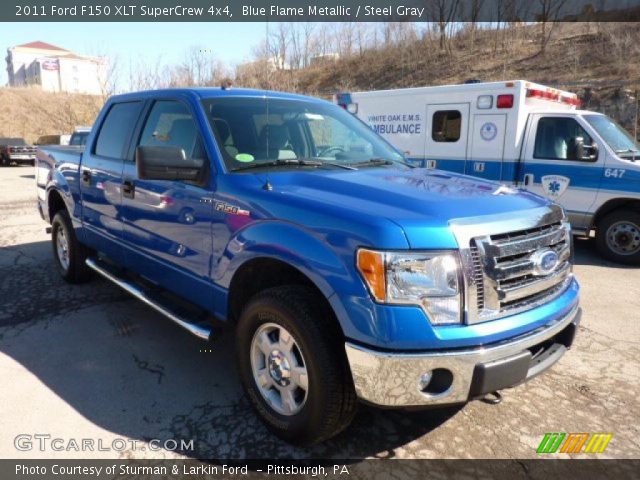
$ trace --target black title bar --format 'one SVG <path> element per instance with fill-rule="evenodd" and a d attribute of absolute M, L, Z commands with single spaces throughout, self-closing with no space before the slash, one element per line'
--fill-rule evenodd
<path fill-rule="evenodd" d="M 358 22 L 401 22 L 405 21 L 446 23 L 463 21 L 468 22 L 607 21 L 622 21 L 631 22 L 640 20 L 640 0 L 605 1 L 599 0 L 548 0 L 542 1 L 520 0 L 271 0 L 51 0 L 3 0 L 0 4 L 0 22 L 124 22 L 128 21 L 157 22 L 251 22 L 274 21 L 299 22 L 332 22 L 337 21 Z"/>

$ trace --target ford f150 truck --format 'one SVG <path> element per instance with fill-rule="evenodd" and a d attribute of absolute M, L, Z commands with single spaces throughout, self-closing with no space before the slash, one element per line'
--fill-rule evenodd
<path fill-rule="evenodd" d="M 9 166 L 13 163 L 21 164 L 22 163 L 27 163 L 34 164 L 36 155 L 36 147 L 27 144 L 23 138 L 13 137 L 7 138 L 0 138 L 0 163 L 4 166 Z"/>
<path fill-rule="evenodd" d="M 241 382 L 254 408 L 270 429 L 287 441 L 306 445 L 329 438 L 348 426 L 356 410 L 357 399 L 382 407 L 420 407 L 463 403 L 523 382 L 552 366 L 572 344 L 580 317 L 578 284 L 572 273 L 570 228 L 562 208 L 539 196 L 480 179 L 407 165 L 403 156 L 357 118 L 329 102 L 297 95 L 238 89 L 189 88 L 126 94 L 108 99 L 84 147 L 43 147 L 37 157 L 38 207 L 43 218 L 51 224 L 53 253 L 62 277 L 69 282 L 85 281 L 94 270 L 200 338 L 210 339 L 213 320 L 233 324 Z"/>

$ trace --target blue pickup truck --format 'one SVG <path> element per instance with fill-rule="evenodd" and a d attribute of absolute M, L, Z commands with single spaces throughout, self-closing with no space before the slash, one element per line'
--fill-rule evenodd
<path fill-rule="evenodd" d="M 334 436 L 351 422 L 359 400 L 382 407 L 397 408 L 460 404 L 524 382 L 552 366 L 572 344 L 580 317 L 579 287 L 573 275 L 570 228 L 562 208 L 537 195 L 481 179 L 410 166 L 398 152 L 357 118 L 332 103 L 299 95 L 239 89 L 189 88 L 126 94 L 108 99 L 84 147 L 43 147 L 37 154 L 38 209 L 51 226 L 53 253 L 62 277 L 69 282 L 85 281 L 96 271 L 195 335 L 210 339 L 214 322 L 223 321 L 234 327 L 238 366 L 243 386 L 255 410 L 273 432 L 291 443 L 310 444 Z"/>

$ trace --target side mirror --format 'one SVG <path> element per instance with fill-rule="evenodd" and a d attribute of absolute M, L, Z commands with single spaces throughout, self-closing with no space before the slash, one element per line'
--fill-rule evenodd
<path fill-rule="evenodd" d="M 570 147 L 569 157 L 574 160 L 580 160 L 584 158 L 585 154 L 585 150 L 584 141 L 583 137 L 572 137 Z"/>
<path fill-rule="evenodd" d="M 570 144 L 569 158 L 573 160 L 593 162 L 597 160 L 598 156 L 598 148 L 596 142 L 591 145 L 584 145 L 584 137 L 572 137 Z"/>
<path fill-rule="evenodd" d="M 204 160 L 200 159 L 187 159 L 184 150 L 180 148 L 171 146 L 137 146 L 135 156 L 137 168 L 138 178 L 146 180 L 175 180 L 199 182 L 202 180 Z"/>

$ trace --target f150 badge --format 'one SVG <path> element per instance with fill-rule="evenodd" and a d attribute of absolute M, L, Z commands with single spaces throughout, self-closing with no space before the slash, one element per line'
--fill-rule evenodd
<path fill-rule="evenodd" d="M 566 177 L 557 175 L 546 175 L 541 178 L 541 182 L 544 193 L 553 198 L 557 198 L 563 195 L 567 188 L 570 182 L 570 179 Z"/>
<path fill-rule="evenodd" d="M 222 202 L 215 202 L 215 210 L 221 212 L 234 215 L 248 216 L 250 215 L 250 211 L 242 209 L 236 206 Z"/>

